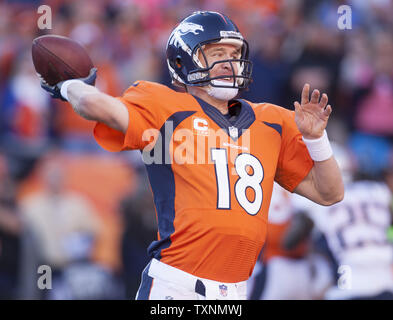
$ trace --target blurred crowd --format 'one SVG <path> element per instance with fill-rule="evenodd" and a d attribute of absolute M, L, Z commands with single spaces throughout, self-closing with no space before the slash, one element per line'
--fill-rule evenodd
<path fill-rule="evenodd" d="M 31 52 L 32 40 L 40 35 L 55 34 L 72 37 L 86 48 L 98 70 L 97 88 L 117 97 L 136 80 L 149 80 L 171 85 L 165 58 L 165 45 L 171 31 L 182 18 L 197 10 L 212 10 L 224 13 L 237 24 L 250 45 L 254 82 L 242 97 L 254 102 L 269 102 L 291 109 L 295 100 L 299 101 L 301 89 L 306 82 L 328 94 L 333 111 L 327 130 L 330 138 L 352 152 L 358 173 L 373 179 L 380 179 L 393 164 L 393 2 L 388 0 L 77 0 L 11 0 L 0 1 L 0 298 L 65 299 L 92 298 L 113 299 L 134 298 L 142 271 L 148 260 L 146 248 L 156 236 L 155 212 L 143 165 L 138 152 L 111 154 L 100 149 L 93 139 L 92 131 L 94 124 L 78 117 L 66 103 L 52 100 L 41 88 L 32 63 Z M 44 264 L 52 266 L 54 290 L 37 290 L 37 267 Z M 50 6 L 52 15 L 52 30 L 39 30 L 37 8 L 43 4 Z M 339 15 L 337 10 L 340 5 L 349 5 L 352 11 L 352 29 L 340 30 L 337 25 Z"/>

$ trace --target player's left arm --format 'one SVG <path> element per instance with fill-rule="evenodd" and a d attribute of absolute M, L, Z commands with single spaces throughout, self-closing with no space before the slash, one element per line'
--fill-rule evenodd
<path fill-rule="evenodd" d="M 307 176 L 298 185 L 293 191 L 321 205 L 331 205 L 342 200 L 344 196 L 344 186 L 340 170 L 333 154 L 326 159 L 327 150 L 331 146 L 327 143 L 325 129 L 332 110 L 331 106 L 327 105 L 328 101 L 327 95 L 323 94 L 321 98 L 319 90 L 314 90 L 311 95 L 311 101 L 309 98 L 309 93 L 310 87 L 307 83 L 303 88 L 301 100 L 301 104 L 295 101 L 295 121 L 298 128 L 302 135 L 309 150 L 310 154 L 314 161 L 314 165 Z"/>

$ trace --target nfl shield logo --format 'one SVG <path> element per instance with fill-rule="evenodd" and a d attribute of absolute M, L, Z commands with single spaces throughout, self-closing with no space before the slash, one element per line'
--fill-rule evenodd
<path fill-rule="evenodd" d="M 227 293 L 227 289 L 228 289 L 226 285 L 222 284 L 223 285 L 219 285 L 220 295 L 224 297 L 226 297 L 228 292 Z"/>
<path fill-rule="evenodd" d="M 232 126 L 230 127 L 229 128 L 229 135 L 233 138 L 235 139 L 238 138 L 238 129 L 236 127 Z"/>

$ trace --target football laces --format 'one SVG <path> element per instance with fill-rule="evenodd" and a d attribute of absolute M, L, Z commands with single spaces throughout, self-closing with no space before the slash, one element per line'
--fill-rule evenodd
<path fill-rule="evenodd" d="M 38 77 L 40 80 L 40 82 L 41 80 L 44 84 L 49 85 L 44 78 L 43 78 L 41 74 L 37 73 L 36 73 Z"/>

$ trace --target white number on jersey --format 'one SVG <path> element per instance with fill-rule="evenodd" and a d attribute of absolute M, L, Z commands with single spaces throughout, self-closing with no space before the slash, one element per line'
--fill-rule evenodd
<path fill-rule="evenodd" d="M 264 175 L 264 173 L 262 165 L 256 157 L 250 154 L 244 153 L 238 155 L 235 161 L 235 169 L 239 177 L 235 184 L 235 195 L 238 202 L 243 209 L 250 215 L 256 215 L 259 211 L 261 207 L 263 199 L 263 191 L 261 185 Z M 229 174 L 228 168 L 227 149 L 211 149 L 211 155 L 215 165 L 215 169 L 217 185 L 217 208 L 222 209 L 231 209 Z M 252 189 L 255 196 L 253 201 L 250 201 L 247 197 L 246 192 L 248 188 Z M 251 168 L 252 174 L 247 173 L 247 168 Z"/>

